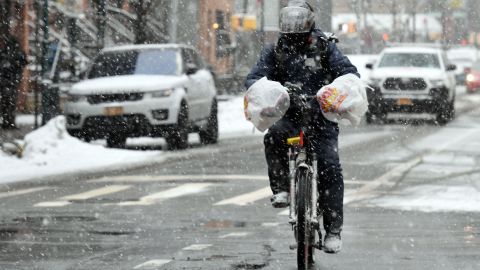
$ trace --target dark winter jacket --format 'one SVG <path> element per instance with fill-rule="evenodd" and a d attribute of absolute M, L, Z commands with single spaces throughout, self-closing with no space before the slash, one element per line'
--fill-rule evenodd
<path fill-rule="evenodd" d="M 21 49 L 19 44 L 12 35 L 5 37 L 0 37 L 5 39 L 6 46 L 0 49 L 0 83 L 2 86 L 15 87 L 20 81 L 22 77 L 23 68 L 27 63 L 25 55 Z"/>
<path fill-rule="evenodd" d="M 258 80 L 265 76 L 270 80 L 277 81 L 283 84 L 286 82 L 297 84 L 301 84 L 303 93 L 309 95 L 315 95 L 322 87 L 338 77 L 351 73 L 360 77 L 355 66 L 352 65 L 348 58 L 341 53 L 334 42 L 330 42 L 324 33 L 317 29 L 312 33 L 313 41 L 314 41 L 305 54 L 288 55 L 283 60 L 279 60 L 278 53 L 278 48 L 274 45 L 269 45 L 264 48 L 261 54 L 260 58 L 247 77 L 245 84 L 247 89 Z M 338 125 L 325 119 L 321 113 L 318 106 L 318 125 L 327 133 L 332 136 L 338 136 Z M 290 108 L 285 117 L 294 119 L 297 114 L 294 108 Z M 322 55 L 323 60 L 319 61 L 319 51 L 324 51 Z"/>

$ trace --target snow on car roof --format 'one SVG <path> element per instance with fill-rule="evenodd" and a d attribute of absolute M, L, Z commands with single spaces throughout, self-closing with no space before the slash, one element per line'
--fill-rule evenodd
<path fill-rule="evenodd" d="M 123 45 L 105 48 L 101 51 L 106 52 L 115 51 L 136 50 L 160 49 L 164 49 L 171 48 L 171 49 L 188 48 L 193 49 L 193 47 L 187 45 L 181 44 L 142 44 L 138 45 L 134 44 L 131 44 L 127 45 Z"/>
<path fill-rule="evenodd" d="M 384 52 L 388 52 L 407 53 L 437 53 L 442 51 L 441 49 L 428 47 L 408 46 L 404 47 L 396 47 L 386 48 L 385 47 Z"/>

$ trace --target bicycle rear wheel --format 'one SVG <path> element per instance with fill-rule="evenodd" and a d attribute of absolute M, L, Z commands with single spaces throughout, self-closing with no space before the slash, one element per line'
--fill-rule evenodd
<path fill-rule="evenodd" d="M 297 223 L 296 227 L 297 241 L 297 263 L 298 269 L 308 269 L 314 262 L 313 256 L 314 250 L 314 241 L 315 237 L 314 234 L 315 232 L 310 221 L 307 217 L 311 214 L 311 174 L 306 168 L 300 168 L 297 172 L 296 178 L 298 190 L 297 193 Z"/>

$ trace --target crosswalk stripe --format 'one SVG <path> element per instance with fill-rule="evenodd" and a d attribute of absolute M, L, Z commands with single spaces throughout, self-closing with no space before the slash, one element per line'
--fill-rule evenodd
<path fill-rule="evenodd" d="M 60 198 L 60 200 L 84 200 L 92 198 L 110 194 L 126 190 L 127 189 L 131 188 L 131 185 L 112 185 L 108 186 L 92 190 L 82 193 L 65 196 Z"/>
<path fill-rule="evenodd" d="M 71 201 L 80 200 L 84 200 L 104 195 L 106 195 L 122 191 L 131 188 L 131 185 L 111 185 L 104 187 L 100 188 L 77 194 L 70 195 L 61 197 L 56 201 L 41 202 L 34 205 L 34 207 L 62 207 L 71 204 Z"/>
<path fill-rule="evenodd" d="M 34 205 L 34 207 L 61 207 L 72 204 L 70 203 L 72 202 L 64 201 L 52 201 L 48 202 L 41 202 Z"/>
<path fill-rule="evenodd" d="M 215 203 L 214 205 L 223 205 L 232 204 L 242 206 L 253 203 L 254 202 L 261 199 L 266 198 L 272 195 L 272 192 L 269 186 L 252 192 L 241 195 Z"/>
<path fill-rule="evenodd" d="M 187 247 L 183 248 L 183 250 L 195 251 L 199 251 L 207 248 L 213 246 L 210 244 L 195 244 L 191 245 Z"/>
<path fill-rule="evenodd" d="M 222 239 L 226 238 L 229 238 L 244 237 L 248 235 L 250 233 L 246 232 L 235 232 L 227 234 L 220 236 L 218 237 Z"/>
<path fill-rule="evenodd" d="M 160 260 L 156 259 L 158 260 L 151 260 L 144 263 L 138 265 L 133 268 L 135 269 L 150 268 L 154 268 L 159 267 L 163 265 L 167 264 L 172 261 L 170 260 Z"/>
<path fill-rule="evenodd" d="M 48 189 L 51 189 L 51 187 L 41 187 L 37 188 L 32 188 L 20 190 L 3 192 L 4 193 L 0 193 L 0 198 L 5 198 L 10 197 L 27 194 L 31 193 Z"/>
<path fill-rule="evenodd" d="M 156 193 L 155 193 L 142 197 L 137 201 L 127 201 L 116 204 L 121 206 L 140 205 L 150 205 L 164 200 L 191 194 L 203 192 L 207 189 L 206 188 L 214 184 L 210 183 L 194 183 L 190 184 L 186 184 L 173 188 Z"/>
<path fill-rule="evenodd" d="M 109 177 L 105 177 L 88 181 L 89 182 L 98 183 L 107 182 L 111 183 L 115 182 L 132 183 L 152 182 L 173 181 L 191 181 L 214 180 L 246 180 L 265 181 L 269 178 L 265 175 L 217 175 L 213 174 L 211 175 L 128 175 Z"/>

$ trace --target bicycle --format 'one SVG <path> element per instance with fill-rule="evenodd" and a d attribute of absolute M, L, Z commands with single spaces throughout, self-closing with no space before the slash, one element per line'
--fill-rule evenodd
<path fill-rule="evenodd" d="M 292 249 L 297 249 L 297 263 L 298 269 L 307 269 L 314 264 L 314 249 L 322 250 L 322 245 L 321 232 L 318 219 L 321 210 L 317 207 L 318 199 L 317 187 L 318 171 L 317 158 L 309 142 L 309 126 L 313 119 L 312 104 L 315 100 L 315 96 L 299 95 L 295 93 L 295 90 L 291 90 L 291 87 L 287 87 L 291 100 L 291 104 L 295 104 L 300 109 L 301 117 L 300 136 L 289 138 L 286 140 L 289 147 L 288 157 L 289 161 L 290 203 L 289 210 L 289 222 L 292 226 L 294 233 L 296 244 L 289 247 Z M 317 232 L 319 236 L 318 242 L 315 241 Z"/>

